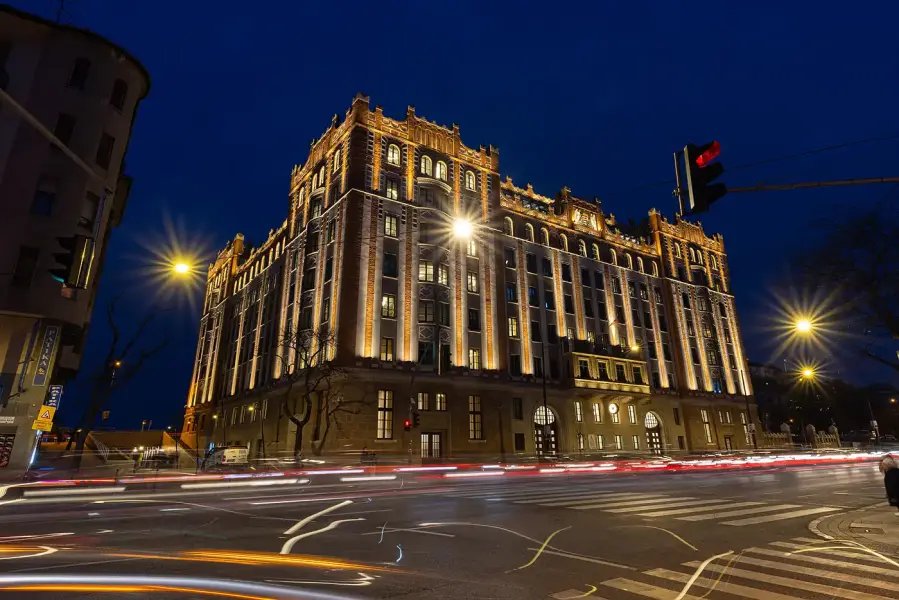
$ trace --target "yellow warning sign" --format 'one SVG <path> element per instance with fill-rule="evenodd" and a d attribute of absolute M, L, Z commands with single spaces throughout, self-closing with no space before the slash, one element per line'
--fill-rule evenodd
<path fill-rule="evenodd" d="M 52 428 L 52 420 L 34 419 L 32 426 L 32 430 L 50 431 Z"/>
<path fill-rule="evenodd" d="M 51 406 L 46 405 L 42 405 L 39 411 L 38 420 L 48 420 L 52 422 L 56 412 L 56 408 Z"/>

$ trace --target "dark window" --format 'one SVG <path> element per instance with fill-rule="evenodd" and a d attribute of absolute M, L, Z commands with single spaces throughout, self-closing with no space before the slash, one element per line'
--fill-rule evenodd
<path fill-rule="evenodd" d="M 116 79 L 113 86 L 109 102 L 112 107 L 120 111 L 123 110 L 128 90 L 127 84 L 122 79 Z"/>
<path fill-rule="evenodd" d="M 514 433 L 514 447 L 515 451 L 519 451 L 521 452 L 525 451 L 525 434 L 521 433 Z"/>
<path fill-rule="evenodd" d="M 530 337 L 531 341 L 537 342 L 541 341 L 540 326 L 540 321 L 531 321 L 530 323 L 531 327 L 530 332 Z"/>
<path fill-rule="evenodd" d="M 653 372 L 652 375 L 652 384 L 653 388 L 657 389 L 661 387 L 661 383 L 660 376 L 658 372 Z"/>
<path fill-rule="evenodd" d="M 633 371 L 634 382 L 638 384 L 644 384 L 646 383 L 643 377 L 642 371 L 640 367 L 634 366 Z"/>
<path fill-rule="evenodd" d="M 620 364 L 615 364 L 616 374 L 616 380 L 620 382 L 626 381 L 626 375 L 624 366 Z"/>
<path fill-rule="evenodd" d="M 604 380 L 608 380 L 610 379 L 606 363 L 601 360 L 598 364 L 598 370 L 599 378 Z"/>
<path fill-rule="evenodd" d="M 521 398 L 512 398 L 513 412 L 513 418 L 517 420 L 523 420 L 523 402 Z"/>
<path fill-rule="evenodd" d="M 317 218 L 321 216 L 322 212 L 322 198 L 318 197 L 313 199 L 310 206 L 310 219 Z"/>
<path fill-rule="evenodd" d="M 313 252 L 317 252 L 319 248 L 320 236 L 318 231 L 312 229 L 307 233 L 306 242 L 306 251 L 310 253 Z"/>
<path fill-rule="evenodd" d="M 617 277 L 613 277 L 612 280 L 612 289 L 614 294 L 621 294 L 621 282 L 619 278 Z"/>
<path fill-rule="evenodd" d="M 109 168 L 110 163 L 115 140 L 113 137 L 103 132 L 99 143 L 95 159 L 96 164 L 105 169 Z"/>
<path fill-rule="evenodd" d="M 518 302 L 517 293 L 517 287 L 515 283 L 506 283 L 506 297 L 507 301 L 512 302 Z"/>
<path fill-rule="evenodd" d="M 636 296 L 636 287 L 634 283 L 635 282 L 629 281 L 628 284 L 628 294 L 631 298 L 635 298 Z"/>
<path fill-rule="evenodd" d="M 557 333 L 557 329 L 555 323 L 547 323 L 547 341 L 550 343 L 554 343 L 558 340 Z"/>
<path fill-rule="evenodd" d="M 520 355 L 510 355 L 510 371 L 511 375 L 516 376 L 521 376 L 521 359 Z"/>
<path fill-rule="evenodd" d="M 649 311 L 644 311 L 643 314 L 643 320 L 644 326 L 650 329 L 652 329 L 653 326 L 650 313 Z"/>
<path fill-rule="evenodd" d="M 687 292 L 683 292 L 682 296 L 684 307 L 684 308 L 688 309 L 691 307 L 690 304 L 690 297 L 688 293 Z"/>
<path fill-rule="evenodd" d="M 323 301 L 322 316 L 322 322 L 327 322 L 330 318 L 330 297 L 325 297 Z"/>
<path fill-rule="evenodd" d="M 717 378 L 713 378 L 712 381 L 713 393 L 717 394 L 721 394 L 723 392 L 721 380 Z"/>
<path fill-rule="evenodd" d="M 678 446 L 679 450 L 684 450 L 685 448 L 685 440 L 684 436 L 677 436 Z"/>
<path fill-rule="evenodd" d="M 308 329 L 312 327 L 312 310 L 309 306 L 302 309 L 300 317 L 300 327 L 303 329 Z"/>
<path fill-rule="evenodd" d="M 389 277 L 398 277 L 397 259 L 396 255 L 389 253 L 385 253 L 383 263 L 383 275 Z"/>
<path fill-rule="evenodd" d="M 75 122 L 75 117 L 69 114 L 63 113 L 59 113 L 54 130 L 54 134 L 63 144 L 67 146 L 69 145 L 74 132 Z"/>
<path fill-rule="evenodd" d="M 564 294 L 564 308 L 566 313 L 574 314 L 573 300 L 572 296 L 568 294 Z"/>
<path fill-rule="evenodd" d="M 665 316 L 661 314 L 660 313 L 658 317 L 659 323 L 659 330 L 663 332 L 667 332 L 667 322 Z"/>
<path fill-rule="evenodd" d="M 648 345 L 649 352 L 649 355 L 651 359 L 657 359 L 657 353 L 656 344 L 651 339 Z"/>
<path fill-rule="evenodd" d="M 552 277 L 553 273 L 552 264 L 550 259 L 544 257 L 542 260 L 542 271 L 544 276 Z"/>
<path fill-rule="evenodd" d="M 328 224 L 326 232 L 326 243 L 330 243 L 334 242 L 336 234 L 336 220 L 331 220 Z"/>
<path fill-rule="evenodd" d="M 554 297 L 553 292 L 548 290 L 544 290 L 544 295 L 545 309 L 555 311 Z"/>
<path fill-rule="evenodd" d="M 559 367 L 557 359 L 550 359 L 549 364 L 550 362 L 550 377 L 553 379 L 559 379 Z"/>
<path fill-rule="evenodd" d="M 591 285 L 590 274 L 589 270 L 587 269 L 581 269 L 581 273 L 582 285 L 586 286 L 590 286 Z"/>
<path fill-rule="evenodd" d="M 698 352 L 696 348 L 691 346 L 690 350 L 691 356 L 694 364 L 700 364 L 700 362 Z"/>
<path fill-rule="evenodd" d="M 604 277 L 601 271 L 594 271 L 594 284 L 597 289 L 604 289 Z"/>
<path fill-rule="evenodd" d="M 430 323 L 434 322 L 434 311 L 435 309 L 433 301 L 421 301 L 419 306 L 418 319 L 419 322 Z"/>
<path fill-rule="evenodd" d="M 537 259 L 536 255 L 530 253 L 526 253 L 526 268 L 527 272 L 532 273 L 537 273 Z"/>
<path fill-rule="evenodd" d="M 641 282 L 640 287 L 640 298 L 643 300 L 649 300 L 649 295 L 647 286 Z"/>
<path fill-rule="evenodd" d="M 516 264 L 515 249 L 511 248 L 504 248 L 504 262 L 505 266 L 513 268 L 517 266 Z"/>
<path fill-rule="evenodd" d="M 480 331 L 481 328 L 480 321 L 479 309 L 473 308 L 468 308 L 468 326 L 469 330 L 476 331 Z"/>
<path fill-rule="evenodd" d="M 680 415 L 679 408 L 674 407 L 676 408 L 673 408 L 673 416 L 675 425 L 680 425 Z"/>
<path fill-rule="evenodd" d="M 658 287 L 654 287 L 653 291 L 654 293 L 654 298 L 656 303 L 660 303 L 662 302 L 662 298 L 661 289 Z"/>
<path fill-rule="evenodd" d="M 663 356 L 665 360 L 670 361 L 672 360 L 672 356 L 671 354 L 670 347 L 667 343 L 663 343 Z"/>
<path fill-rule="evenodd" d="M 52 212 L 56 194 L 54 190 L 46 189 L 40 186 L 34 196 L 31 207 L 31 213 L 49 216 Z"/>
<path fill-rule="evenodd" d="M 91 65 L 91 62 L 85 58 L 79 58 L 75 60 L 71 74 L 67 86 L 83 90 L 85 86 Z"/>
<path fill-rule="evenodd" d="M 562 280 L 566 282 L 572 282 L 572 277 L 571 266 L 566 263 L 562 263 Z"/>
<path fill-rule="evenodd" d="M 534 357 L 534 375 L 539 378 L 543 378 L 544 374 L 543 365 L 543 359 L 539 357 Z"/>
<path fill-rule="evenodd" d="M 534 287 L 528 287 L 528 300 L 529 306 L 535 307 L 539 306 L 539 299 L 537 289 Z"/>
<path fill-rule="evenodd" d="M 438 303 L 438 324 L 445 326 L 448 326 L 450 321 L 450 312 L 448 303 Z"/>
<path fill-rule="evenodd" d="M 579 360 L 579 378 L 584 379 L 589 379 L 590 377 L 589 369 L 589 365 L 587 360 Z"/>
<path fill-rule="evenodd" d="M 333 271 L 333 258 L 329 257 L 326 261 L 324 277 L 324 281 L 329 281 L 332 279 Z"/>
<path fill-rule="evenodd" d="M 12 276 L 12 285 L 26 288 L 30 286 L 36 269 L 40 250 L 35 247 L 23 246 L 19 248 L 19 253 Z"/>
<path fill-rule="evenodd" d="M 583 300 L 585 315 L 588 318 L 592 318 L 594 315 L 592 298 L 585 296 Z"/>

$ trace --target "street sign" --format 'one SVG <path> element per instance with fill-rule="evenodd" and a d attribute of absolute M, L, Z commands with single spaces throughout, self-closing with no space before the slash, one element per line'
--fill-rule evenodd
<path fill-rule="evenodd" d="M 64 390 L 64 386 L 60 385 L 51 385 L 48 389 L 48 394 L 44 404 L 58 409 L 62 394 Z"/>
<path fill-rule="evenodd" d="M 52 429 L 52 420 L 34 419 L 32 426 L 32 430 L 48 431 Z"/>
<path fill-rule="evenodd" d="M 15 416 L 0 416 L 0 424 L 11 425 L 15 423 Z"/>
<path fill-rule="evenodd" d="M 50 365 L 55 350 L 60 328 L 55 326 L 48 326 L 45 330 L 43 339 L 33 381 L 33 386 L 44 386 L 48 377 Z"/>
<path fill-rule="evenodd" d="M 51 406 L 46 405 L 42 405 L 39 411 L 38 416 L 38 420 L 46 420 L 52 422 L 56 412 L 56 408 Z"/>
<path fill-rule="evenodd" d="M 108 419 L 110 415 L 110 411 L 106 410 L 107 411 L 102 411 L 102 420 L 106 420 Z"/>

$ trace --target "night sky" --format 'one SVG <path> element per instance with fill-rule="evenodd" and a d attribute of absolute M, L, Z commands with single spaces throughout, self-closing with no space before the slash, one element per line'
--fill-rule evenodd
<path fill-rule="evenodd" d="M 141 106 L 127 156 L 127 172 L 136 178 L 123 224 L 113 233 L 80 380 L 96 366 L 109 340 L 101 310 L 119 292 L 123 325 L 133 327 L 150 299 L 158 298 L 151 274 L 152 252 L 170 243 L 172 223 L 180 224 L 182 240 L 204 240 L 208 259 L 237 232 L 260 241 L 286 217 L 290 168 L 305 161 L 310 142 L 327 128 L 334 113 L 344 114 L 357 90 L 364 92 L 389 115 L 401 119 L 410 103 L 422 117 L 443 124 L 458 123 L 467 146 L 492 144 L 500 149 L 501 174 L 551 197 L 565 184 L 580 197 L 600 196 L 604 210 L 622 218 L 643 216 L 651 206 L 673 215 L 672 184 L 647 185 L 673 179 L 672 152 L 687 143 L 720 140 L 726 167 L 861 139 L 899 134 L 899 52 L 896 44 L 897 2 L 636 2 L 545 3 L 541 2 L 287 2 L 69 0 L 65 21 L 113 39 L 141 60 L 152 76 L 152 90 Z M 702 221 L 706 231 L 723 233 L 750 360 L 781 363 L 772 343 L 773 298 L 789 278 L 788 262 L 815 240 L 814 221 L 899 193 L 894 185 L 728 195 Z M 154 426 L 179 425 L 191 373 L 201 296 L 162 317 L 154 336 L 169 336 L 170 347 L 113 400 L 111 425 L 137 429 L 141 418 L 153 419 Z M 729 170 L 721 179 L 731 185 L 899 175 L 899 141 L 870 144 L 754 168 Z M 856 359 L 829 359 L 829 369 L 851 380 L 897 382 L 894 374 Z M 56 3 L 49 0 L 20 0 L 13 5 L 51 17 Z M 78 386 L 63 404 L 63 420 L 72 420 Z"/>

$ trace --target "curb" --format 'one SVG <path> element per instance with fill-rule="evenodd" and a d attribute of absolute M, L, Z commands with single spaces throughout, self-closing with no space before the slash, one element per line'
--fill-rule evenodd
<path fill-rule="evenodd" d="M 851 540 L 862 544 L 868 548 L 886 554 L 899 555 L 899 545 L 887 544 L 872 541 L 862 535 L 854 535 L 840 529 L 839 525 L 849 519 L 847 517 L 883 507 L 885 502 L 880 502 L 839 513 L 826 515 L 813 520 L 807 526 L 810 532 L 821 538 L 832 541 Z M 838 522 L 832 527 L 827 527 L 835 522 Z"/>

